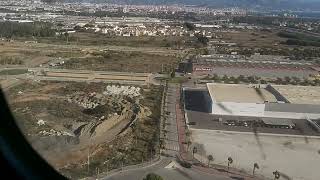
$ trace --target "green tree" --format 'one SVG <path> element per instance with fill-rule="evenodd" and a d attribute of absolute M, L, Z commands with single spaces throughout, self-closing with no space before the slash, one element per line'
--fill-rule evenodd
<path fill-rule="evenodd" d="M 212 155 L 209 155 L 207 156 L 208 160 L 208 168 L 210 166 L 210 162 L 214 160 Z"/>
<path fill-rule="evenodd" d="M 280 174 L 277 170 L 273 172 L 274 178 L 274 180 L 279 179 L 280 178 Z"/>
<path fill-rule="evenodd" d="M 162 180 L 164 179 L 160 176 L 154 173 L 151 173 L 147 174 L 145 178 L 142 180 Z"/>
<path fill-rule="evenodd" d="M 215 80 L 219 79 L 219 76 L 217 74 L 213 74 L 213 78 L 211 79 Z"/>
<path fill-rule="evenodd" d="M 193 31 L 194 31 L 196 27 L 195 26 L 194 24 L 187 22 L 185 22 L 184 25 L 188 30 Z"/>
<path fill-rule="evenodd" d="M 173 70 L 170 75 L 172 79 L 173 78 L 175 77 L 175 70 Z"/>
<path fill-rule="evenodd" d="M 291 78 L 287 76 L 283 79 L 285 79 L 287 85 L 288 84 L 291 82 Z"/>
<path fill-rule="evenodd" d="M 208 45 L 207 44 L 209 41 L 209 39 L 201 34 L 197 33 L 199 34 L 195 34 L 195 35 L 200 43 L 204 45 Z"/>
<path fill-rule="evenodd" d="M 229 79 L 227 75 L 224 75 L 222 78 L 222 80 L 225 82 L 223 83 L 228 83 L 229 81 Z"/>
<path fill-rule="evenodd" d="M 241 74 L 238 78 L 240 82 L 241 81 L 244 82 L 245 81 L 245 77 L 242 75 Z"/>

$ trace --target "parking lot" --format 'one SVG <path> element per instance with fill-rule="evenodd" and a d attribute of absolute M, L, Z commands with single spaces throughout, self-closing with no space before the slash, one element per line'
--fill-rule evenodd
<path fill-rule="evenodd" d="M 280 78 L 287 77 L 291 77 L 306 78 L 310 76 L 310 74 L 317 74 L 317 72 L 309 65 L 285 64 L 261 63 L 239 62 L 227 62 L 214 61 L 210 62 L 202 63 L 197 63 L 193 64 L 193 72 L 196 74 L 212 74 L 232 76 L 237 76 L 241 75 L 248 76 L 254 76 L 271 78 L 275 78 L 280 77 Z"/>
<path fill-rule="evenodd" d="M 316 131 L 310 126 L 306 120 L 298 119 L 290 119 L 295 126 L 291 127 L 277 124 L 273 125 L 263 123 L 261 118 L 256 117 L 242 116 L 237 116 L 215 115 L 201 112 L 193 111 L 187 111 L 188 120 L 189 124 L 189 128 L 193 129 L 216 130 L 230 131 L 247 132 L 267 133 L 276 134 L 288 134 L 292 135 L 315 136 L 320 136 L 320 133 Z M 271 120 L 275 120 L 277 119 L 269 118 Z"/>

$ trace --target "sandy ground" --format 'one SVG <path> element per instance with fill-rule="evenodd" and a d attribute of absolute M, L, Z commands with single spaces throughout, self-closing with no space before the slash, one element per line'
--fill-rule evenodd
<path fill-rule="evenodd" d="M 295 180 L 316 180 L 320 179 L 319 164 L 320 166 L 320 138 L 317 139 L 294 137 L 264 136 L 259 136 L 259 139 L 262 146 L 259 146 L 254 135 L 248 134 L 239 134 L 235 132 L 225 132 L 201 130 L 192 130 L 192 136 L 195 143 L 203 144 L 206 152 L 213 155 L 214 159 L 213 163 L 216 164 L 227 165 L 227 157 L 232 157 L 234 161 L 232 166 L 246 171 L 252 173 L 253 165 L 255 162 L 259 164 L 260 168 L 256 173 L 268 178 L 273 178 L 272 172 L 277 170 Z M 207 162 L 206 158 L 201 158 L 206 162 Z"/>

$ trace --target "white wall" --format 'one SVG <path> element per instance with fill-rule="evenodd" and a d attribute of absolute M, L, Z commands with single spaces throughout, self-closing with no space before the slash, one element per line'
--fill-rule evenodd
<path fill-rule="evenodd" d="M 264 114 L 265 104 L 250 103 L 246 103 L 226 102 L 218 102 L 220 103 L 214 102 L 212 105 L 212 112 L 213 114 L 228 115 L 250 116 L 264 116 Z"/>

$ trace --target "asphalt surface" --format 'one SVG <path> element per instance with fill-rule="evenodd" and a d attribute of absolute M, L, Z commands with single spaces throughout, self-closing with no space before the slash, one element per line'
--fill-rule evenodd
<path fill-rule="evenodd" d="M 220 118 L 225 121 L 226 120 L 247 121 L 254 121 L 260 119 L 257 117 L 235 116 L 219 115 L 213 115 L 213 114 L 194 111 L 187 111 L 188 121 L 196 124 L 190 125 L 189 124 L 189 128 L 197 129 L 212 130 L 230 131 L 247 132 L 254 132 L 253 128 L 249 126 L 248 127 L 242 126 L 232 126 L 226 125 L 219 121 L 219 117 Z M 269 127 L 258 127 L 254 130 L 259 133 L 282 134 L 309 136 L 320 136 L 320 133 L 315 131 L 310 125 L 308 125 L 307 121 L 303 119 L 292 119 L 292 123 L 296 124 L 296 129 L 273 128 Z"/>
<path fill-rule="evenodd" d="M 149 167 L 141 168 L 134 170 L 127 171 L 121 172 L 115 175 L 104 178 L 106 180 L 141 180 L 149 173 L 154 173 L 159 175 L 165 180 L 217 180 L 229 180 L 232 178 L 227 178 L 223 176 L 217 175 L 213 175 L 205 173 L 200 173 L 196 170 L 192 169 L 188 169 L 180 167 L 178 168 L 165 168 L 165 166 L 170 162 L 166 161 L 162 161 L 165 163 L 160 163 L 156 165 Z"/>
<path fill-rule="evenodd" d="M 164 114 L 167 116 L 167 123 L 165 129 L 167 132 L 167 134 L 165 146 L 166 151 L 164 152 L 172 156 L 176 156 L 179 151 L 179 147 L 178 136 L 176 120 L 176 94 L 178 90 L 176 85 L 170 84 L 169 83 L 166 99 L 165 112 L 168 112 Z"/>

